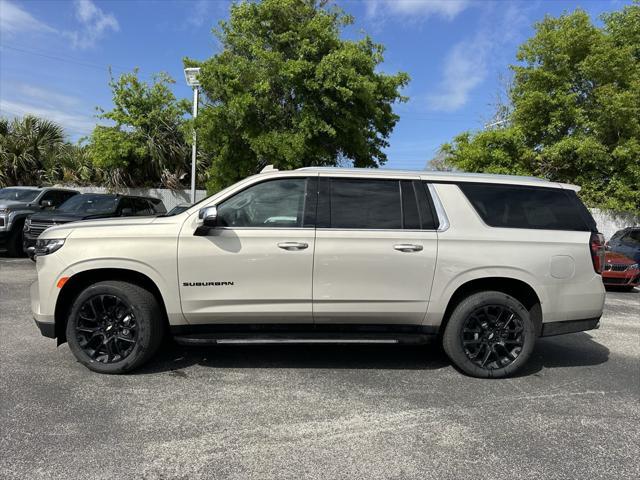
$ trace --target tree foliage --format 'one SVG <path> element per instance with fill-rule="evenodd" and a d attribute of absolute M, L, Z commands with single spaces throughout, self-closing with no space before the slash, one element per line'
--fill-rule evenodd
<path fill-rule="evenodd" d="M 441 148 L 451 166 L 467 171 L 538 175 L 554 181 L 574 183 L 582 186 L 581 196 L 591 205 L 614 210 L 640 211 L 640 5 L 637 1 L 621 10 L 603 15 L 601 27 L 594 25 L 582 9 L 559 17 L 547 17 L 536 25 L 536 34 L 522 45 L 517 54 L 518 64 L 512 66 L 514 77 L 510 93 L 511 107 L 506 127 L 474 133 L 465 132 Z"/>
<path fill-rule="evenodd" d="M 62 128 L 53 122 L 30 116 L 10 120 L 0 117 L 0 186 L 15 185 L 37 185 L 46 180 L 46 175 L 56 164 L 58 155 L 64 146 L 64 133 Z"/>
<path fill-rule="evenodd" d="M 114 108 L 109 111 L 100 111 L 99 117 L 114 122 L 113 126 L 97 126 L 91 136 L 89 146 L 91 159 L 97 167 L 105 170 L 107 183 L 113 186 L 156 186 L 161 184 L 170 188 L 180 188 L 180 181 L 189 170 L 190 147 L 185 138 L 184 123 L 184 114 L 190 109 L 188 100 L 177 100 L 168 86 L 175 82 L 167 75 L 162 73 L 155 76 L 151 84 L 141 81 L 135 71 L 110 80 L 113 97 Z"/>
<path fill-rule="evenodd" d="M 222 22 L 215 32 L 222 46 L 221 52 L 201 63 L 185 58 L 185 65 L 201 67 L 200 80 L 205 97 L 197 124 L 200 146 L 212 160 L 210 190 L 216 190 L 257 171 L 264 165 L 271 163 L 280 168 L 289 169 L 312 165 L 333 165 L 348 161 L 359 167 L 375 167 L 387 161 L 383 148 L 398 119 L 392 109 L 393 102 L 405 100 L 398 91 L 409 81 L 405 73 L 390 75 L 376 71 L 383 59 L 383 47 L 366 36 L 357 42 L 340 38 L 341 30 L 354 20 L 339 9 L 314 0 L 265 0 L 259 3 L 245 1 L 231 6 L 230 21 Z"/>

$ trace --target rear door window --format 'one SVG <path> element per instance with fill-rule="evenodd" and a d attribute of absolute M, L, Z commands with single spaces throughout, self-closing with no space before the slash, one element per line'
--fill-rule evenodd
<path fill-rule="evenodd" d="M 471 183 L 460 183 L 459 186 L 483 220 L 488 225 L 494 227 L 581 231 L 596 231 L 596 226 L 595 222 L 574 191 L 561 189 L 506 185 Z"/>
<path fill-rule="evenodd" d="M 401 229 L 403 218 L 401 204 L 400 182 L 396 180 L 377 180 L 342 178 L 330 178 L 329 182 L 330 198 L 330 215 L 329 222 L 330 228 L 355 229 Z"/>

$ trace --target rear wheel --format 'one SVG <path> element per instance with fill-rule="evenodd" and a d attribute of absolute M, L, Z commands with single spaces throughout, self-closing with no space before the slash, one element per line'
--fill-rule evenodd
<path fill-rule="evenodd" d="M 451 316 L 443 335 L 443 346 L 448 356 L 456 366 L 469 375 L 482 378 L 499 378 L 512 375 L 524 365 L 532 352 L 536 338 L 534 325 L 526 308 L 516 299 L 502 292 L 487 291 L 471 295 L 458 304 Z"/>
<path fill-rule="evenodd" d="M 122 373 L 130 371 L 142 365 L 152 357 L 160 345 L 164 331 L 164 321 L 157 301 L 153 294 L 137 285 L 119 281 L 104 281 L 89 286 L 79 294 L 72 305 L 66 329 L 66 337 L 72 352 L 77 359 L 91 370 L 102 373 Z"/>

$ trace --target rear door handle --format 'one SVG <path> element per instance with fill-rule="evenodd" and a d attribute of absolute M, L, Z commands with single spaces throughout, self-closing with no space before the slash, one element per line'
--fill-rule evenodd
<path fill-rule="evenodd" d="M 422 245 L 412 244 L 397 244 L 393 246 L 395 250 L 403 252 L 417 252 L 423 250 L 423 246 Z"/>
<path fill-rule="evenodd" d="M 278 247 L 285 250 L 293 251 L 298 250 L 302 250 L 308 248 L 308 244 L 303 242 L 293 242 L 289 241 L 291 242 L 281 242 L 277 244 Z"/>

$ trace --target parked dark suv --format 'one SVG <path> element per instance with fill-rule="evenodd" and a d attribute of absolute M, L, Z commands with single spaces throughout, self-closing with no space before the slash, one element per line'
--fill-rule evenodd
<path fill-rule="evenodd" d="M 82 220 L 116 217 L 137 216 L 152 216 L 166 213 L 166 209 L 162 201 L 156 198 L 113 194 L 81 194 L 70 199 L 54 211 L 43 212 L 32 215 L 26 221 L 24 225 L 24 250 L 29 252 L 29 248 L 35 247 L 36 240 L 43 231 L 52 226 Z"/>
<path fill-rule="evenodd" d="M 616 232 L 607 243 L 607 248 L 608 250 L 622 254 L 640 264 L 640 226 L 636 226 L 634 227 L 628 227 Z"/>
<path fill-rule="evenodd" d="M 23 226 L 26 218 L 33 213 L 43 210 L 52 210 L 80 192 L 72 190 L 54 187 L 41 188 L 37 187 L 8 187 L 0 189 L 0 250 L 6 250 L 10 256 L 18 256 L 23 254 Z"/>

